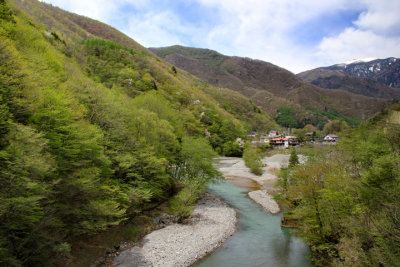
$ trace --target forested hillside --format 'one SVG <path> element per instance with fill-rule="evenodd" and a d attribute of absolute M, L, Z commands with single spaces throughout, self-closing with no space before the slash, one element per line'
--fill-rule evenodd
<path fill-rule="evenodd" d="M 234 140 L 255 127 L 266 129 L 277 125 L 246 98 L 235 96 L 214 96 L 216 88 L 203 83 L 189 74 L 164 62 L 126 36 L 103 24 L 62 11 L 37 1 L 0 1 L 0 266 L 48 266 L 55 259 L 70 256 L 72 241 L 107 229 L 141 213 L 150 204 L 163 203 L 177 193 L 181 195 L 175 201 L 177 215 L 185 215 L 195 199 L 184 191 L 198 192 L 208 180 L 217 175 L 211 165 L 215 151 L 228 155 L 240 149 Z M 179 201 L 184 201 L 184 210 L 179 210 Z M 254 117 L 258 125 L 250 122 Z M 20 7 L 28 8 L 29 14 Z"/>
<path fill-rule="evenodd" d="M 352 93 L 357 94 L 373 97 L 400 100 L 400 89 L 396 88 L 392 88 L 382 83 L 375 81 L 371 79 L 354 76 L 338 70 L 332 70 L 321 68 L 316 69 L 307 71 L 297 74 L 297 76 L 308 82 L 320 87 L 324 88 L 338 90 L 336 89 L 348 91 Z"/>
<path fill-rule="evenodd" d="M 346 63 L 337 64 L 330 66 L 322 67 L 318 69 L 335 70 L 353 76 L 366 78 L 374 80 L 378 82 L 394 88 L 400 88 L 400 63 L 399 58 L 390 57 L 384 59 L 362 60 L 357 60 L 352 62 Z"/>
<path fill-rule="evenodd" d="M 179 46 L 169 46 L 171 47 L 149 48 L 155 53 L 167 61 L 197 76 L 214 85 L 225 87 L 238 92 L 248 97 L 263 110 L 273 117 L 278 117 L 282 109 L 290 109 L 294 115 L 295 123 L 290 125 L 284 124 L 281 126 L 301 128 L 307 124 L 324 125 L 330 118 L 320 112 L 328 112 L 331 117 L 337 115 L 341 117 L 345 116 L 351 119 L 366 119 L 382 109 L 390 101 L 377 94 L 367 95 L 374 97 L 370 97 L 343 90 L 344 88 L 337 88 L 337 90 L 328 90 L 303 81 L 291 72 L 270 63 L 264 61 L 232 56 L 226 56 L 212 50 Z"/>
<path fill-rule="evenodd" d="M 313 255 L 313 259 L 317 266 L 400 266 L 400 145 L 400 105 L 396 104 L 380 113 L 368 121 L 342 135 L 339 143 L 326 149 L 314 151 L 305 165 L 294 166 L 282 171 L 280 181 L 281 193 L 277 196 L 287 209 L 284 216 L 284 224 L 291 226 L 298 226 L 300 234 L 310 245 Z"/>

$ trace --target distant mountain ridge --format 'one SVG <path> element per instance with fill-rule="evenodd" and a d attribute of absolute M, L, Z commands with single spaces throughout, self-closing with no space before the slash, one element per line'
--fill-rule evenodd
<path fill-rule="evenodd" d="M 377 81 L 391 87 L 400 88 L 400 59 L 398 58 L 391 57 L 384 59 L 377 59 L 365 62 L 363 61 L 359 62 L 355 62 L 348 64 L 345 63 L 333 65 L 332 66 L 317 68 L 320 69 L 333 70 L 340 71 L 347 74 L 358 77 L 367 78 Z"/>
<path fill-rule="evenodd" d="M 388 86 L 377 81 L 371 79 L 354 76 L 347 74 L 342 71 L 338 70 L 332 70 L 321 68 L 308 71 L 298 74 L 299 77 L 306 81 L 323 88 L 338 90 L 338 89 L 347 91 L 356 94 L 372 97 L 389 99 L 396 100 L 400 100 L 400 89 L 396 88 L 392 88 Z"/>
<path fill-rule="evenodd" d="M 294 109 L 297 117 L 305 122 L 312 122 L 315 118 L 314 114 L 310 113 L 308 108 L 327 111 L 334 111 L 354 118 L 366 118 L 378 111 L 389 102 L 385 99 L 369 97 L 340 90 L 332 90 L 321 88 L 304 81 L 292 73 L 284 69 L 267 62 L 246 58 L 225 56 L 213 50 L 176 46 L 160 48 L 148 48 L 153 52 L 170 63 L 189 72 L 205 81 L 217 86 L 228 88 L 239 92 L 248 97 L 272 116 L 276 116 L 281 106 L 289 106 Z"/>

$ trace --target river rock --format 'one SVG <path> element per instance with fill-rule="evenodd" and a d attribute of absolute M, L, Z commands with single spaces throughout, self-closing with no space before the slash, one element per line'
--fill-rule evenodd
<path fill-rule="evenodd" d="M 275 200 L 274 200 L 270 194 L 268 194 L 266 190 L 257 190 L 248 193 L 249 197 L 264 208 L 267 211 L 273 214 L 276 214 L 280 212 L 280 210 L 279 206 Z"/>
<path fill-rule="evenodd" d="M 155 229 L 159 229 L 164 227 L 178 222 L 179 218 L 178 216 L 174 215 L 167 214 L 163 214 L 153 219 L 153 222 Z"/>
<path fill-rule="evenodd" d="M 119 256 L 114 259 L 113 264 L 117 266 L 131 266 L 146 267 L 150 266 L 154 267 L 159 266 L 167 267 L 178 266 L 189 266 L 215 249 L 219 246 L 230 236 L 235 232 L 236 222 L 236 212 L 219 198 L 207 192 L 193 211 L 192 219 L 188 220 L 187 224 L 173 224 L 159 230 L 153 232 L 144 237 L 142 244 L 121 252 Z"/>

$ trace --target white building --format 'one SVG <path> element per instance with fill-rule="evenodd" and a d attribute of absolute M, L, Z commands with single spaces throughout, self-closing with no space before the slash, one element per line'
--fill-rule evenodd
<path fill-rule="evenodd" d="M 328 135 L 324 137 L 324 141 L 329 142 L 337 142 L 339 138 L 337 135 L 333 134 L 328 134 Z"/>

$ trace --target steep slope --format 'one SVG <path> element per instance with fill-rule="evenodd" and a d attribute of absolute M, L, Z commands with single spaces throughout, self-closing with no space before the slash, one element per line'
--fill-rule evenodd
<path fill-rule="evenodd" d="M 344 63 L 320 68 L 321 69 L 333 70 L 337 70 L 350 75 L 358 77 L 367 78 L 377 81 L 391 87 L 400 88 L 400 59 L 391 57 L 384 59 L 377 59 L 369 61 L 356 61 L 348 64 Z"/>
<path fill-rule="evenodd" d="M 147 51 L 147 49 L 140 45 L 135 41 L 113 28 L 101 22 L 71 13 L 54 6 L 36 1 L 13 0 L 9 2 L 13 2 L 16 4 L 29 14 L 33 20 L 37 20 L 44 24 L 50 32 L 54 30 L 58 32 L 58 34 L 67 36 L 73 40 L 83 40 L 95 36 L 114 41 L 122 45 L 127 46 L 133 49 Z"/>
<path fill-rule="evenodd" d="M 338 89 L 361 95 L 378 98 L 393 99 L 397 100 L 400 99 L 400 89 L 392 88 L 384 84 L 367 78 L 363 78 L 349 75 L 342 71 L 319 68 L 304 72 L 298 74 L 298 76 L 304 80 L 313 84 L 320 87 L 330 89 Z"/>
<path fill-rule="evenodd" d="M 386 100 L 362 96 L 354 94 L 341 90 L 334 91 L 321 88 L 305 82 L 288 71 L 279 67 L 263 61 L 246 58 L 224 56 L 214 51 L 204 49 L 190 48 L 179 46 L 173 46 L 164 48 L 150 48 L 150 50 L 169 62 L 191 73 L 212 84 L 231 89 L 237 91 L 250 98 L 258 105 L 270 114 L 274 116 L 278 113 L 278 108 L 282 105 L 293 107 L 297 107 L 297 116 L 301 115 L 303 121 L 311 122 L 316 120 L 314 114 L 305 110 L 305 107 L 310 107 L 317 110 L 334 111 L 351 117 L 364 118 L 368 117 L 380 110 L 388 102 Z"/>
<path fill-rule="evenodd" d="M 180 217 L 187 214 L 207 182 L 217 175 L 211 163 L 216 151 L 228 155 L 241 153 L 241 149 L 235 140 L 256 126 L 264 130 L 277 125 L 245 97 L 232 94 L 227 97 L 211 97 L 218 88 L 203 83 L 189 73 L 176 69 L 121 33 L 104 24 L 71 14 L 38 1 L 0 0 L 0 266 L 44 266 L 61 265 L 90 266 L 89 262 L 77 264 L 80 259 L 74 256 L 77 251 L 89 251 L 87 243 L 79 241 L 143 215 L 143 211 L 156 206 L 175 196 L 173 212 Z M 104 254 L 109 247 L 96 244 L 89 249 Z M 130 239 L 138 229 L 132 228 Z"/>
<path fill-rule="evenodd" d="M 247 97 L 251 98 L 256 104 L 260 106 L 269 114 L 275 116 L 280 106 L 289 106 L 296 110 L 299 119 L 312 116 L 300 106 L 293 103 L 283 98 L 277 96 L 267 91 L 257 90 L 246 86 L 246 85 L 241 79 L 226 71 L 214 67 L 217 63 L 213 61 L 213 58 L 219 58 L 215 61 L 222 63 L 221 59 L 228 59 L 228 58 L 210 50 L 206 51 L 210 54 L 205 57 L 199 52 L 199 60 L 179 54 L 171 54 L 164 57 L 165 60 L 185 70 L 207 82 L 224 88 L 228 88 L 238 92 Z M 200 56 L 203 56 L 202 59 L 210 64 L 205 64 L 200 61 L 201 60 Z M 150 49 L 158 54 L 158 50 Z"/>
<path fill-rule="evenodd" d="M 111 40 L 125 46 L 145 54 L 149 62 L 147 67 L 156 75 L 157 70 L 161 69 L 166 70 L 174 75 L 167 78 L 190 81 L 196 88 L 198 85 L 197 78 L 183 71 L 178 74 L 172 72 L 169 64 L 163 61 L 160 61 L 154 57 L 150 51 L 119 31 L 103 23 L 88 18 L 64 11 L 59 8 L 43 3 L 39 4 L 35 1 L 12 0 L 27 12 L 46 26 L 49 32 L 55 30 L 62 38 L 65 34 L 65 41 L 71 40 L 65 50 L 74 50 L 79 49 L 75 42 L 98 37 Z M 263 130 L 276 127 L 274 121 L 265 114 L 257 113 L 256 117 L 262 117 L 262 121 L 258 120 L 257 127 L 252 119 L 256 113 L 247 112 L 248 116 L 245 121 L 248 126 L 254 130 Z M 246 99 L 239 95 L 235 95 L 236 98 L 242 98 L 238 102 L 246 102 Z M 165 80 L 167 77 L 155 77 L 155 79 Z M 248 111 L 254 110 L 253 106 L 248 106 Z M 65 53 L 72 53 L 72 51 L 65 51 Z M 80 55 L 77 55 L 79 60 Z"/>

